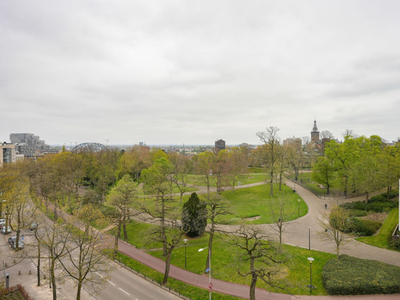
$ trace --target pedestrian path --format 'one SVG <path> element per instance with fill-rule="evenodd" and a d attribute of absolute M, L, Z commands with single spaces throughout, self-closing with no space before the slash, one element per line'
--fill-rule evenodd
<path fill-rule="evenodd" d="M 336 200 L 322 200 L 307 190 L 300 186 L 295 189 L 298 194 L 306 203 L 309 209 L 307 215 L 285 224 L 285 230 L 283 234 L 283 243 L 319 251 L 331 253 L 336 253 L 335 243 L 331 241 L 320 240 L 319 236 L 323 229 L 319 221 L 327 203 L 327 209 L 336 204 Z M 360 258 L 375 260 L 395 265 L 400 266 L 400 253 L 384 249 L 378 248 L 351 240 L 346 246 L 341 247 L 341 253 Z M 282 300 L 290 299 L 313 300 L 328 300 L 332 299 L 339 300 L 369 300 L 376 299 L 389 300 L 400 299 L 400 294 L 388 295 L 371 295 L 349 296 L 304 296 L 273 293 L 256 288 L 256 299 L 263 300 L 263 299 Z M 165 266 L 165 262 L 146 253 L 123 241 L 119 241 L 119 251 L 128 256 L 164 274 Z M 171 265 L 170 276 L 185 283 L 205 289 L 209 289 L 208 277 L 192 273 L 186 270 Z M 213 291 L 247 299 L 249 298 L 249 286 L 232 283 L 220 280 L 212 279 L 213 287 Z M 267 224 L 255 225 L 261 228 L 267 233 L 271 232 L 271 225 Z M 234 231 L 237 226 L 227 225 L 220 227 L 227 231 Z M 242 186 L 240 188 L 250 187 L 248 186 Z M 252 184 L 252 186 L 260 184 Z M 355 198 L 354 201 L 359 200 Z"/>

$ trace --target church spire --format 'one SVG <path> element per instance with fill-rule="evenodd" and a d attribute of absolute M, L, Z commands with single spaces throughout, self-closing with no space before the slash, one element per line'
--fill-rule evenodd
<path fill-rule="evenodd" d="M 316 124 L 316 120 L 314 120 L 313 132 L 318 132 L 318 129 Z"/>
<path fill-rule="evenodd" d="M 319 132 L 316 124 L 316 120 L 314 120 L 314 124 L 313 129 L 311 133 L 311 141 L 318 143 L 319 141 Z"/>

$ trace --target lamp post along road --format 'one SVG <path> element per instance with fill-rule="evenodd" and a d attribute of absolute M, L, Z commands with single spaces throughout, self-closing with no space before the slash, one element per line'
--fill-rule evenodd
<path fill-rule="evenodd" d="M 209 270 L 208 268 L 209 276 L 209 300 L 211 300 L 212 290 L 212 285 L 213 287 L 211 280 L 211 252 L 209 247 L 204 247 L 206 248 L 202 248 L 197 251 L 200 252 L 208 248 L 209 265 Z"/>
<path fill-rule="evenodd" d="M 312 263 L 314 260 L 314 258 L 310 257 L 308 258 L 310 265 L 310 286 L 309 284 L 310 289 L 310 293 L 312 293 L 312 289 L 315 287 L 312 285 Z"/>
<path fill-rule="evenodd" d="M 300 217 L 300 204 L 301 200 L 299 198 L 298 200 L 298 217 Z"/>
<path fill-rule="evenodd" d="M 188 239 L 183 239 L 183 240 L 185 244 L 185 269 L 187 266 L 187 261 L 186 256 L 187 258 L 186 251 L 186 245 L 188 241 Z"/>
<path fill-rule="evenodd" d="M 5 234 L 9 233 L 8 232 L 8 225 L 9 227 L 8 220 L 8 207 L 7 200 L 3 200 L 1 201 L 2 203 L 6 202 L 6 206 L 5 219 Z"/>

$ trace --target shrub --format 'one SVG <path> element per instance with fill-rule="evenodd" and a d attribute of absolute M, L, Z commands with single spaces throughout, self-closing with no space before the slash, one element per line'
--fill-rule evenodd
<path fill-rule="evenodd" d="M 379 262 L 355 258 L 344 255 L 341 255 L 339 259 L 332 259 L 327 262 L 323 268 L 322 275 L 323 284 L 327 291 L 331 295 L 353 295 L 376 294 L 391 294 L 400 292 L 400 269 L 399 267 Z"/>
<path fill-rule="evenodd" d="M 352 217 L 360 217 L 367 216 L 368 214 L 368 212 L 363 210 L 352 209 L 350 210 L 349 211 L 349 215 Z"/>
<path fill-rule="evenodd" d="M 352 232 L 356 235 L 361 236 L 370 236 L 374 234 L 380 227 L 381 223 L 376 221 L 364 219 L 355 218 L 351 218 L 350 222 L 349 223 L 348 232 Z"/>
<path fill-rule="evenodd" d="M 384 202 L 386 202 L 388 200 L 386 195 L 382 194 L 374 196 L 369 199 L 369 203 Z"/>
<path fill-rule="evenodd" d="M 381 202 L 367 203 L 359 201 L 360 202 L 351 202 L 339 205 L 342 207 L 348 209 L 352 209 L 368 211 L 381 212 L 386 212 L 390 210 L 392 208 L 396 207 L 396 204 L 392 202 Z"/>

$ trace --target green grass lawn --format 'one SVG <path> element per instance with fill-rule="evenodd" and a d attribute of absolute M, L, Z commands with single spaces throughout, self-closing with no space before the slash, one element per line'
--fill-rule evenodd
<path fill-rule="evenodd" d="M 309 294 L 309 290 L 306 286 L 309 282 L 309 277 L 310 267 L 307 258 L 312 256 L 315 260 L 313 264 L 313 285 L 318 288 L 312 294 L 321 295 L 326 295 L 326 292 L 322 285 L 321 276 L 322 268 L 327 261 L 336 255 L 283 245 L 282 247 L 289 257 L 288 266 L 282 265 L 281 282 L 287 282 L 288 286 L 285 290 L 281 290 L 267 287 L 260 279 L 257 286 L 271 291 L 303 295 Z M 249 285 L 250 281 L 250 277 L 244 278 L 236 274 L 237 265 L 241 265 L 244 270 L 249 267 L 245 264 L 237 262 L 236 255 L 238 249 L 227 243 L 222 236 L 215 239 L 213 245 L 212 268 L 212 276 L 217 279 Z M 145 250 L 152 255 L 162 259 L 161 244 L 152 242 L 148 232 L 153 225 L 138 223 L 133 221 L 128 225 L 129 237 L 127 241 L 137 247 Z M 198 252 L 198 249 L 206 247 L 208 243 L 208 235 L 204 234 L 201 238 L 189 238 L 187 245 L 187 270 L 199 274 L 204 274 L 207 252 Z M 175 249 L 172 256 L 171 263 L 179 267 L 184 268 L 185 264 L 185 247 L 183 241 L 182 244 Z"/>
<path fill-rule="evenodd" d="M 387 249 L 389 248 L 389 244 L 390 238 L 398 222 L 399 211 L 398 208 L 391 210 L 381 227 L 378 234 L 373 236 L 363 237 L 357 238 L 358 241 L 374 246 Z"/>
<path fill-rule="evenodd" d="M 250 224 L 260 224 L 275 223 L 274 219 L 271 213 L 271 209 L 274 209 L 276 215 L 279 219 L 279 204 L 278 206 L 279 199 L 283 197 L 285 203 L 284 207 L 285 211 L 284 215 L 288 215 L 284 219 L 288 221 L 296 219 L 300 216 L 307 214 L 308 208 L 304 201 L 295 193 L 288 186 L 282 185 L 282 191 L 278 191 L 278 185 L 274 185 L 274 195 L 270 196 L 270 185 L 261 185 L 258 186 L 231 191 L 226 191 L 221 194 L 231 203 L 231 209 L 234 215 L 235 216 L 227 216 L 224 220 L 228 223 L 233 223 L 237 224 L 242 218 L 250 218 L 255 216 L 259 216 L 259 219 L 252 221 L 246 221 Z M 299 198 L 301 202 L 297 202 Z"/>
<path fill-rule="evenodd" d="M 299 173 L 297 182 L 302 184 L 302 186 L 303 186 L 318 196 L 326 196 L 327 194 L 327 190 L 326 188 L 322 188 L 318 187 L 319 183 L 312 181 L 311 176 L 312 172 L 308 172 L 303 172 Z M 330 187 L 330 195 L 340 195 L 344 192 L 343 191 L 339 189 L 334 187 Z M 289 179 L 293 180 L 292 175 Z"/>
<path fill-rule="evenodd" d="M 264 182 L 269 179 L 269 176 L 265 173 L 246 173 L 241 176 L 241 177 L 236 184 L 237 187 L 239 181 L 241 185 L 243 185 L 250 184 L 260 182 Z M 206 184 L 204 180 L 204 176 L 200 175 L 189 175 L 188 180 L 189 185 L 202 186 L 206 186 Z M 210 185 L 212 187 L 216 187 L 216 184 L 213 176 L 211 176 Z M 229 183 L 228 186 L 230 186 Z"/>
<path fill-rule="evenodd" d="M 279 205 L 277 204 L 282 197 L 285 201 L 284 210 L 284 220 L 287 221 L 293 220 L 308 213 L 308 207 L 304 201 L 295 193 L 288 186 L 282 185 L 282 191 L 278 191 L 278 185 L 274 185 L 274 196 L 270 196 L 270 185 L 261 185 L 259 186 L 226 191 L 221 193 L 227 200 L 230 203 L 229 208 L 233 215 L 227 215 L 222 217 L 222 221 L 226 224 L 239 224 L 243 219 L 256 217 L 257 219 L 251 221 L 249 220 L 245 220 L 246 223 L 251 224 L 263 224 L 274 223 L 274 220 L 279 218 Z M 181 210 L 178 198 L 169 204 L 169 205 L 179 210 Z M 155 200 L 146 198 L 141 200 L 149 203 L 150 208 L 155 205 Z M 185 195 L 182 202 L 183 204 L 189 199 L 189 195 Z M 275 210 L 275 219 L 271 213 L 271 209 Z M 200 195 L 201 200 L 206 196 Z M 297 202 L 299 198 L 301 202 Z"/>

